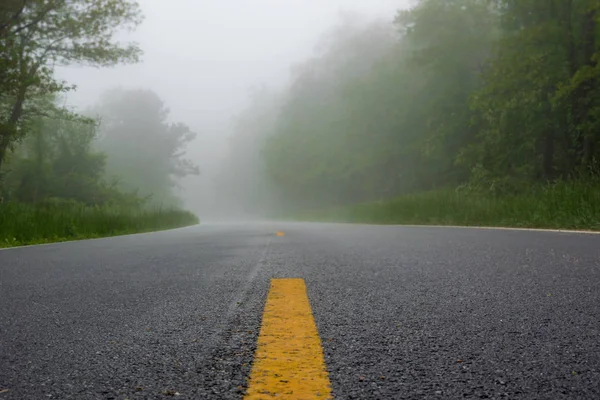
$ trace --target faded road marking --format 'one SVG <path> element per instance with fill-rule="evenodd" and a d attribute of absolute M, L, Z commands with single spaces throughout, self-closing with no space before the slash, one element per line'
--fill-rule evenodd
<path fill-rule="evenodd" d="M 276 236 L 281 237 L 285 236 L 285 233 L 281 231 L 277 231 L 279 232 L 276 232 Z"/>
<path fill-rule="evenodd" d="M 263 315 L 262 325 L 249 382 L 248 389 L 245 399 L 331 399 L 331 389 L 320 340 L 307 295 L 304 279 L 271 279 L 271 285 Z"/>

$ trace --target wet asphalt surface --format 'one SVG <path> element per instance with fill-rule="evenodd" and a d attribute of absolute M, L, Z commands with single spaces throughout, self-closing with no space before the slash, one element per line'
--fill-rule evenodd
<path fill-rule="evenodd" d="M 0 399 L 242 399 L 251 365 L 270 277 L 304 277 L 323 347 L 335 399 L 483 399 L 600 399 L 600 235 L 479 229 L 359 226 L 337 224 L 239 223 L 235 224 L 207 224 L 166 232 L 15 249 L 0 250 Z M 275 237 L 277 230 L 286 232 L 286 237 Z"/>

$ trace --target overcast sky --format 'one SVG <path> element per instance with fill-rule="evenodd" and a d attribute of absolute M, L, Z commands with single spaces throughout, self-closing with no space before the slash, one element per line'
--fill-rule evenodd
<path fill-rule="evenodd" d="M 286 81 L 291 66 L 311 55 L 321 35 L 336 24 L 340 11 L 353 11 L 372 17 L 383 17 L 392 21 L 397 10 L 405 6 L 413 0 L 139 0 L 146 20 L 128 39 L 139 43 L 144 52 L 143 59 L 139 64 L 99 69 L 85 67 L 71 67 L 57 71 L 59 77 L 77 85 L 79 90 L 69 95 L 68 102 L 81 107 L 92 105 L 105 90 L 116 87 L 152 89 L 163 99 L 171 111 L 171 120 L 188 124 L 199 136 L 187 153 L 197 161 L 204 173 L 201 177 L 187 180 L 186 189 L 196 197 L 200 196 L 210 179 L 211 157 L 224 152 L 224 138 L 233 115 L 240 111 L 247 100 L 250 87 L 264 83 L 277 88 Z"/>

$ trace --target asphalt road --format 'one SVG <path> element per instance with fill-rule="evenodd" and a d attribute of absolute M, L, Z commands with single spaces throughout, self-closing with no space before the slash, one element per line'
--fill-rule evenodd
<path fill-rule="evenodd" d="M 538 399 L 600 399 L 600 235 L 449 228 L 385 227 L 329 224 L 243 223 L 235 224 L 208 224 L 172 231 L 0 251 L 0 399 L 241 399 L 251 366 L 270 278 L 292 277 L 304 279 L 322 343 L 334 395 L 338 399 L 430 399 L 441 398 Z M 285 237 L 275 237 L 275 231 L 285 231 Z"/>

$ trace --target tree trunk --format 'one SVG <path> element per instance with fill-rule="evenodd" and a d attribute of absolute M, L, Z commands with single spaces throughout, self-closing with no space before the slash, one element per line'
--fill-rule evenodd
<path fill-rule="evenodd" d="M 10 144 L 15 134 L 17 123 L 21 118 L 23 111 L 23 105 L 25 98 L 27 87 L 22 87 L 19 91 L 11 112 L 11 114 L 6 122 L 0 125 L 0 172 L 1 170 Z"/>
<path fill-rule="evenodd" d="M 597 63 L 593 59 L 596 49 L 595 37 L 596 33 L 596 11 L 593 9 L 586 13 L 583 30 L 583 54 L 586 65 L 593 66 Z M 592 105 L 591 99 L 596 81 L 591 80 L 583 83 L 581 96 L 579 100 L 580 110 L 579 114 L 582 122 L 586 121 L 589 117 L 589 109 Z M 583 139 L 583 152 L 582 163 L 585 168 L 589 167 L 593 164 L 594 150 L 594 132 L 584 132 Z"/>
<path fill-rule="evenodd" d="M 552 131 L 547 131 L 544 136 L 543 141 L 543 154 L 542 166 L 543 178 L 546 180 L 551 180 L 555 178 L 554 159 L 555 148 L 554 137 Z"/>
<path fill-rule="evenodd" d="M 0 132 L 0 171 L 1 173 L 3 162 L 4 161 L 10 142 L 10 132 L 7 128 L 9 127 L 0 127 L 1 131 Z M 6 129 L 6 132 L 3 131 Z"/>
<path fill-rule="evenodd" d="M 592 167 L 594 163 L 595 145 L 594 137 L 592 133 L 588 133 L 584 138 L 584 151 L 583 155 L 584 165 L 587 169 L 588 168 Z"/>
<path fill-rule="evenodd" d="M 578 139 L 578 119 L 576 115 L 578 111 L 577 98 L 576 94 L 570 97 L 570 111 L 565 117 L 566 119 L 563 131 L 565 151 L 564 152 L 566 161 L 563 174 L 572 174 L 578 162 L 576 153 L 581 145 Z M 573 27 L 573 0 L 567 0 L 564 4 L 563 16 L 565 25 L 568 54 L 569 78 L 572 79 L 575 75 L 579 67 L 577 57 L 576 39 Z"/>

